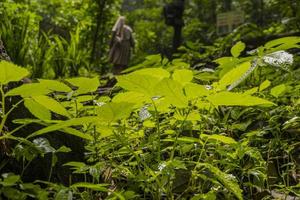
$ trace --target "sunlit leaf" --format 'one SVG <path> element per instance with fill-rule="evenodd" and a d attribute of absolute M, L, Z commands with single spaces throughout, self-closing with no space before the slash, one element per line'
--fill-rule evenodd
<path fill-rule="evenodd" d="M 247 46 L 242 42 L 240 41 L 234 45 L 231 49 L 231 52 L 232 56 L 237 58 L 245 48 Z"/>
<path fill-rule="evenodd" d="M 174 106 L 179 107 L 185 107 L 188 105 L 188 101 L 186 97 L 183 92 L 183 88 L 181 84 L 171 79 L 165 78 L 156 85 L 155 90 L 156 94 L 160 95 L 158 96 L 163 96 L 167 102 Z"/>
<path fill-rule="evenodd" d="M 27 98 L 24 100 L 24 104 L 27 109 L 36 117 L 39 119 L 44 120 L 51 120 L 51 112 L 46 108 L 32 99 L 31 98 Z"/>
<path fill-rule="evenodd" d="M 34 101 L 35 101 L 49 110 L 58 114 L 68 117 L 70 117 L 70 115 L 67 111 L 60 103 L 53 99 L 47 96 L 42 96 L 42 95 L 40 96 L 36 96 L 32 97 Z"/>
<path fill-rule="evenodd" d="M 97 77 L 93 78 L 77 77 L 79 78 L 66 79 L 66 81 L 70 83 L 70 84 L 79 88 L 76 90 L 76 94 L 82 94 L 86 93 L 95 92 L 98 88 L 100 85 L 99 78 Z"/>
<path fill-rule="evenodd" d="M 215 106 L 247 106 L 264 105 L 268 105 L 270 106 L 275 104 L 265 99 L 239 93 L 227 92 L 221 92 L 210 96 L 207 99 Z"/>
<path fill-rule="evenodd" d="M 19 81 L 23 78 L 29 75 L 28 69 L 22 68 L 10 62 L 4 61 L 0 61 L 0 84 L 6 84 L 10 82 Z"/>
<path fill-rule="evenodd" d="M 173 76 L 172 74 L 173 80 L 174 80 L 178 82 L 183 85 L 185 85 L 190 82 L 192 81 L 193 77 L 193 72 L 191 70 L 183 69 L 178 69 L 174 71 Z"/>

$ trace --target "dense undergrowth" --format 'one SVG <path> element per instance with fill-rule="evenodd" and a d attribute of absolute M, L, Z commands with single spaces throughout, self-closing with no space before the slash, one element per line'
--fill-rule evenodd
<path fill-rule="evenodd" d="M 299 49 L 300 37 L 288 37 L 271 41 L 244 55 L 245 43 L 239 42 L 231 48 L 231 56 L 216 59 L 218 66 L 215 70 L 209 69 L 193 70 L 180 59 L 169 63 L 158 56 L 151 56 L 143 63 L 127 71 L 134 71 L 117 77 L 117 84 L 111 94 L 99 96 L 97 89 L 101 84 L 98 77 L 90 78 L 72 78 L 61 80 L 53 80 L 39 79 L 35 82 L 16 86 L 14 83 L 29 75 L 26 69 L 4 61 L 0 61 L 1 123 L 0 127 L 1 159 L 0 197 L 10 199 L 181 199 L 280 199 L 300 197 L 299 172 L 299 91 L 299 56 L 288 53 L 289 49 Z M 70 141 L 74 139 L 73 146 L 55 145 L 50 141 L 60 140 L 63 136 L 69 136 Z M 26 114 L 24 118 L 10 118 L 11 113 L 27 110 L 32 114 Z M 84 148 L 81 152 L 82 159 L 69 159 L 80 146 Z M 43 171 L 44 179 L 34 179 L 36 170 Z M 72 169 L 71 173 L 62 169 Z"/>

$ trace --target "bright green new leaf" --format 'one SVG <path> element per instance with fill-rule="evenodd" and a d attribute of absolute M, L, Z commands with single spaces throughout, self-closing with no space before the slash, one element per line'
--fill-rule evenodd
<path fill-rule="evenodd" d="M 66 92 L 71 92 L 72 90 L 72 89 L 63 83 L 55 80 L 38 79 L 38 81 L 39 81 L 42 86 L 43 84 L 43 86 L 51 91 Z"/>
<path fill-rule="evenodd" d="M 178 69 L 174 71 L 173 76 L 172 74 L 173 80 L 174 80 L 182 84 L 182 85 L 186 85 L 188 83 L 192 81 L 193 77 L 193 72 L 191 70 L 183 69 Z"/>
<path fill-rule="evenodd" d="M 76 126 L 93 123 L 97 123 L 99 120 L 99 118 L 97 117 L 83 117 L 81 118 L 76 118 L 65 121 L 60 122 L 56 124 L 48 126 L 35 132 L 28 136 L 28 138 L 34 137 L 37 136 L 50 132 L 58 130 L 62 130 L 67 133 L 71 134 L 70 131 L 68 133 L 68 129 L 64 129 L 72 126 Z M 82 138 L 86 139 L 86 135 Z M 75 135 L 73 130 L 72 135 Z M 88 135 L 87 137 L 89 137 Z"/>
<path fill-rule="evenodd" d="M 19 81 L 23 78 L 29 75 L 29 73 L 27 69 L 19 67 L 19 66 L 13 64 L 13 63 L 5 61 L 0 61 L 0 84 L 6 84 L 10 82 Z"/>
<path fill-rule="evenodd" d="M 44 120 L 51 120 L 51 112 L 46 108 L 32 99 L 28 98 L 25 98 L 24 103 L 25 106 L 31 113 L 32 114 L 39 119 Z"/>
<path fill-rule="evenodd" d="M 105 187 L 109 185 L 107 184 L 96 184 L 85 182 L 78 182 L 80 183 L 76 183 L 70 186 L 72 188 L 85 188 L 90 189 L 96 191 L 106 192 L 109 190 Z"/>
<path fill-rule="evenodd" d="M 247 95 L 251 95 L 257 92 L 258 92 L 259 87 L 258 89 L 258 87 L 254 87 L 254 88 L 249 89 L 243 92 L 243 94 Z"/>
<path fill-rule="evenodd" d="M 290 48 L 294 47 L 294 45 L 300 43 L 300 37 L 285 37 L 277 39 L 267 42 L 264 46 L 265 46 L 265 48 L 269 49 L 274 48 L 280 45 L 285 45 L 290 46 Z M 283 50 L 285 49 L 280 49 Z"/>
<path fill-rule="evenodd" d="M 119 102 L 121 103 L 108 103 L 98 108 L 97 111 L 98 117 L 104 121 L 108 122 L 112 122 L 118 120 L 127 118 L 131 113 L 133 109 L 134 104 L 123 102 Z"/>
<path fill-rule="evenodd" d="M 244 62 L 228 72 L 223 76 L 219 82 L 218 81 L 217 88 L 220 90 L 225 90 L 227 86 L 228 86 L 239 80 L 249 69 L 251 67 L 251 63 L 249 62 Z"/>
<path fill-rule="evenodd" d="M 243 50 L 244 52 L 244 50 L 246 46 L 243 42 L 240 41 L 234 45 L 231 49 L 231 52 L 232 56 L 236 58 L 240 56 L 238 55 L 240 55 Z"/>
<path fill-rule="evenodd" d="M 271 84 L 272 83 L 268 80 L 265 80 L 259 87 L 259 91 L 262 91 L 268 88 Z"/>
<path fill-rule="evenodd" d="M 151 99 L 147 97 L 143 94 L 138 92 L 130 91 L 131 92 L 118 93 L 112 100 L 112 102 L 117 103 L 124 102 L 131 103 L 137 105 L 134 107 L 140 107 L 146 103 L 149 102 L 151 102 Z"/>
<path fill-rule="evenodd" d="M 79 88 L 76 90 L 76 94 L 82 94 L 86 93 L 95 92 L 98 88 L 100 85 L 100 83 L 98 77 L 92 78 L 79 77 L 79 78 L 66 79 L 66 81 L 70 83 L 70 84 Z"/>
<path fill-rule="evenodd" d="M 214 135 L 201 134 L 201 138 L 205 138 L 215 140 L 221 142 L 225 144 L 235 144 L 237 143 L 233 138 L 221 135 L 213 134 Z"/>
<path fill-rule="evenodd" d="M 131 73 L 131 74 L 120 76 L 117 77 L 118 82 L 117 85 L 129 91 L 132 91 L 141 93 L 148 96 L 149 97 L 153 97 L 155 94 L 154 86 L 160 81 L 160 79 L 154 76 L 137 74 L 135 73 Z"/>
<path fill-rule="evenodd" d="M 221 92 L 210 96 L 207 99 L 215 106 L 251 106 L 262 105 L 266 105 L 270 106 L 275 104 L 265 99 L 239 93 L 227 92 Z"/>
<path fill-rule="evenodd" d="M 203 97 L 209 95 L 209 90 L 204 87 L 206 86 L 196 84 L 194 83 L 188 83 L 184 88 L 186 96 L 187 96 L 187 98 L 191 100 L 192 99 L 197 99 L 195 98 Z"/>
<path fill-rule="evenodd" d="M 88 140 L 93 140 L 93 137 L 87 133 L 84 133 L 75 129 L 68 127 L 69 128 L 64 128 L 63 127 L 62 132 L 66 133 L 70 135 L 72 135 Z"/>
<path fill-rule="evenodd" d="M 40 95 L 45 95 L 51 93 L 51 90 L 48 89 L 43 85 L 39 83 L 34 83 L 30 84 L 25 84 L 11 90 L 5 95 L 8 96 L 15 96 L 19 95 L 23 97 L 28 97 Z"/>
<path fill-rule="evenodd" d="M 168 78 L 165 78 L 156 85 L 155 90 L 157 95 L 159 96 L 163 96 L 167 102 L 171 105 L 181 108 L 186 107 L 188 104 L 188 100 L 184 94 L 182 85 L 176 81 L 173 80 Z"/>
<path fill-rule="evenodd" d="M 275 87 L 271 89 L 271 95 L 272 95 L 277 98 L 285 92 L 287 88 L 285 84 L 281 84 L 277 86 L 275 86 Z"/>
<path fill-rule="evenodd" d="M 49 110 L 53 112 L 67 117 L 71 117 L 69 113 L 67 111 L 60 103 L 53 99 L 47 96 L 42 96 L 36 96 L 32 97 L 35 101 Z"/>
<path fill-rule="evenodd" d="M 130 74 L 145 75 L 153 76 L 159 79 L 168 78 L 170 77 L 170 73 L 164 69 L 160 68 L 147 68 L 139 70 L 138 70 Z"/>

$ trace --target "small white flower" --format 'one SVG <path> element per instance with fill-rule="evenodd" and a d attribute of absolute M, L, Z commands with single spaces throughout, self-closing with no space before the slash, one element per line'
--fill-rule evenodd
<path fill-rule="evenodd" d="M 95 100 L 94 99 L 94 104 L 95 104 L 100 107 L 106 104 L 105 102 L 98 102 Z"/>
<path fill-rule="evenodd" d="M 210 68 L 204 68 L 200 71 L 203 72 L 214 72 L 216 71 Z"/>
<path fill-rule="evenodd" d="M 143 121 L 151 117 L 152 116 L 149 112 L 148 110 L 148 106 L 146 105 L 140 109 L 139 114 L 140 120 Z"/>
<path fill-rule="evenodd" d="M 166 167 L 166 164 L 165 163 L 161 163 L 160 165 L 159 163 L 158 170 L 161 171 Z"/>
<path fill-rule="evenodd" d="M 284 51 L 278 51 L 267 55 L 263 57 L 263 61 L 266 63 L 276 67 L 282 67 L 286 65 L 292 65 L 294 60 L 293 59 L 293 55 L 288 53 Z"/>
<path fill-rule="evenodd" d="M 207 90 L 211 90 L 213 87 L 209 85 L 205 85 L 205 87 Z"/>

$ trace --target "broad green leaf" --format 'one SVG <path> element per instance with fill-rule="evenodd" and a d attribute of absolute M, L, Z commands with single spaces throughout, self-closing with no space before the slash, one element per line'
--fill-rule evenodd
<path fill-rule="evenodd" d="M 73 167 L 73 169 L 83 168 L 87 165 L 86 164 L 82 162 L 78 162 L 72 161 L 73 162 L 69 162 L 62 165 L 64 166 L 68 166 Z"/>
<path fill-rule="evenodd" d="M 47 96 L 42 96 L 42 95 L 40 96 L 36 96 L 32 97 L 32 99 L 49 110 L 53 112 L 67 117 L 71 117 L 70 115 L 64 107 L 57 101 Z"/>
<path fill-rule="evenodd" d="M 206 163 L 198 163 L 197 166 L 202 166 L 206 168 L 212 172 L 214 174 L 218 181 L 220 181 L 224 187 L 235 195 L 237 199 L 242 200 L 243 200 L 242 190 L 241 190 L 237 181 L 234 176 L 225 173 L 218 168 L 213 166 L 213 165 Z"/>
<path fill-rule="evenodd" d="M 75 129 L 71 128 L 67 127 L 69 128 L 63 128 L 61 131 L 70 135 L 72 135 L 88 140 L 93 140 L 93 137 L 87 133 L 84 133 Z"/>
<path fill-rule="evenodd" d="M 109 185 L 107 184 L 96 184 L 84 182 L 78 182 L 80 183 L 76 183 L 70 186 L 72 188 L 85 188 L 97 191 L 106 192 L 109 190 L 105 187 Z"/>
<path fill-rule="evenodd" d="M 153 97 L 155 94 L 154 86 L 160 81 L 160 79 L 154 76 L 137 74 L 131 73 L 131 74 L 120 76 L 117 77 L 118 82 L 117 85 L 129 91 L 132 91 L 141 93 L 148 96 L 149 97 Z"/>
<path fill-rule="evenodd" d="M 0 61 L 0 84 L 6 84 L 10 82 L 19 81 L 23 78 L 29 75 L 28 69 L 22 68 L 10 62 L 4 61 Z"/>
<path fill-rule="evenodd" d="M 133 106 L 134 104 L 123 102 L 119 102 L 121 103 L 108 103 L 98 108 L 97 111 L 98 117 L 104 121 L 108 122 L 112 122 L 118 120 L 127 118 L 131 113 L 133 109 Z"/>
<path fill-rule="evenodd" d="M 18 182 L 21 180 L 19 175 L 17 175 L 10 173 L 4 173 L 6 174 L 2 174 L 2 176 L 4 179 L 4 180 L 0 182 L 0 186 L 1 185 L 5 187 L 8 187 L 13 186 Z"/>
<path fill-rule="evenodd" d="M 188 100 L 184 94 L 182 85 L 176 81 L 173 80 L 168 78 L 165 78 L 156 85 L 155 90 L 157 95 L 162 96 L 163 96 L 168 103 L 175 106 L 180 108 L 185 107 L 188 105 Z"/>
<path fill-rule="evenodd" d="M 287 88 L 285 84 L 281 84 L 277 86 L 276 86 L 271 89 L 271 95 L 272 95 L 277 98 L 285 92 Z"/>
<path fill-rule="evenodd" d="M 100 83 L 98 77 L 92 78 L 79 77 L 79 78 L 66 79 L 66 81 L 70 83 L 70 84 L 79 88 L 76 90 L 76 94 L 82 94 L 86 93 L 95 92 L 98 88 L 100 85 Z"/>
<path fill-rule="evenodd" d="M 272 83 L 268 80 L 265 80 L 259 87 L 259 91 L 262 91 L 269 87 L 271 84 Z"/>
<path fill-rule="evenodd" d="M 81 118 L 76 118 L 60 122 L 56 124 L 52 125 L 50 125 L 33 133 L 27 137 L 29 138 L 41 135 L 46 133 L 51 132 L 58 130 L 66 130 L 67 133 L 68 129 L 64 129 L 71 126 L 78 126 L 86 124 L 95 123 L 96 123 L 100 120 L 99 119 L 98 117 L 83 117 Z M 74 135 L 74 132 L 71 134 Z M 87 137 L 89 137 L 88 135 Z"/>
<path fill-rule="evenodd" d="M 233 138 L 221 135 L 213 134 L 214 135 L 201 134 L 201 138 L 205 138 L 214 140 L 227 144 L 235 144 L 237 143 Z"/>
<path fill-rule="evenodd" d="M 191 70 L 183 69 L 178 69 L 174 71 L 173 76 L 172 74 L 173 80 L 174 80 L 178 82 L 183 85 L 185 85 L 190 82 L 192 81 L 193 77 L 193 72 Z"/>
<path fill-rule="evenodd" d="M 218 81 L 217 88 L 220 90 L 225 90 L 227 86 L 228 86 L 234 83 L 240 79 L 241 79 L 244 74 L 248 71 L 251 66 L 251 63 L 249 62 L 244 62 L 228 72 L 223 76 L 219 82 Z"/>
<path fill-rule="evenodd" d="M 51 120 L 51 112 L 43 106 L 35 101 L 29 98 L 25 98 L 24 100 L 24 104 L 25 106 L 31 113 L 32 114 L 39 119 L 44 120 Z"/>
<path fill-rule="evenodd" d="M 42 79 L 38 79 L 38 80 L 43 86 L 51 91 L 66 92 L 71 92 L 72 90 L 72 89 L 63 83 L 55 80 L 48 80 Z"/>
<path fill-rule="evenodd" d="M 277 39 L 267 42 L 264 46 L 268 49 L 278 47 L 276 46 L 284 44 L 292 47 L 293 47 L 293 45 L 300 43 L 300 37 L 286 37 Z M 283 48 L 282 50 L 284 50 Z"/>
<path fill-rule="evenodd" d="M 130 91 L 131 92 L 118 93 L 112 100 L 112 102 L 117 103 L 124 102 L 131 103 L 137 105 L 134 107 L 140 107 L 146 103 L 147 102 L 151 102 L 151 99 L 147 97 L 143 94 L 138 92 Z"/>
<path fill-rule="evenodd" d="M 146 68 L 144 69 L 138 70 L 132 73 L 133 74 L 142 75 L 146 75 L 153 76 L 159 79 L 168 78 L 170 77 L 170 73 L 167 71 L 161 68 Z"/>
<path fill-rule="evenodd" d="M 196 84 L 194 83 L 189 83 L 184 87 L 185 93 L 188 99 L 195 99 L 201 97 L 203 97 L 209 95 L 210 91 L 209 90 L 204 87 L 206 86 Z"/>
<path fill-rule="evenodd" d="M 259 87 L 256 87 L 249 89 L 245 91 L 244 92 L 243 94 L 247 95 L 251 95 L 257 92 L 258 92 Z"/>
<path fill-rule="evenodd" d="M 11 90 L 5 95 L 8 96 L 14 96 L 19 95 L 23 97 L 28 97 L 40 95 L 45 95 L 51 93 L 51 90 L 48 89 L 43 85 L 39 83 L 34 83 L 30 84 L 25 84 Z"/>
<path fill-rule="evenodd" d="M 264 99 L 252 96 L 239 93 L 227 92 L 222 92 L 209 96 L 207 99 L 215 106 L 247 106 L 264 105 L 268 105 L 270 106 L 275 104 L 271 102 Z"/>
<path fill-rule="evenodd" d="M 191 137 L 178 137 L 177 139 L 178 142 L 187 143 L 198 143 L 202 144 L 203 142 L 197 138 Z M 175 138 L 165 138 L 167 139 L 162 139 L 162 141 L 167 142 L 175 142 L 176 140 Z"/>
<path fill-rule="evenodd" d="M 236 58 L 240 56 L 238 55 L 240 55 L 243 50 L 244 52 L 244 50 L 246 46 L 243 42 L 240 41 L 234 45 L 231 49 L 231 52 L 232 56 Z"/>

